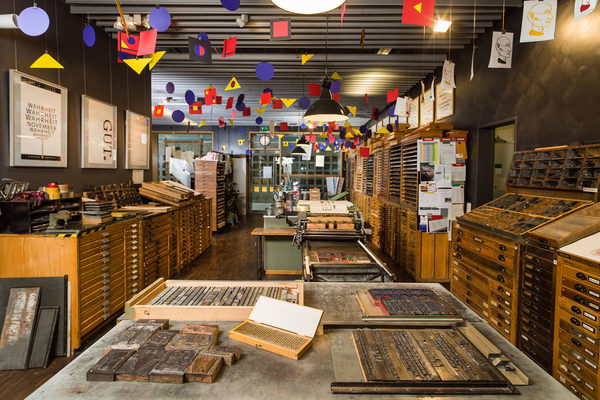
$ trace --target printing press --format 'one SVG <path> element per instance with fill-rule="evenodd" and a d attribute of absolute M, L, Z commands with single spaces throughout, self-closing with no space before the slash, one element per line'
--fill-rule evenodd
<path fill-rule="evenodd" d="M 298 205 L 298 214 L 297 229 L 293 239 L 293 244 L 300 246 L 302 252 L 303 268 L 304 281 L 341 282 L 394 281 L 394 276 L 378 258 L 365 246 L 366 236 L 371 232 L 364 227 L 364 220 L 360 211 L 347 201 L 301 201 Z"/>

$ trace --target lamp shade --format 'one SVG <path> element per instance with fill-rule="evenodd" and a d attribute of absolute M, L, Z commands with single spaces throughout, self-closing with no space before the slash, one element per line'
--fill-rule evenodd
<path fill-rule="evenodd" d="M 289 12 L 301 14 L 314 14 L 328 12 L 342 5 L 347 0 L 275 0 L 270 0 L 273 4 L 282 9 Z"/>
<path fill-rule="evenodd" d="M 291 152 L 292 155 L 302 155 L 306 154 L 306 151 L 300 146 L 296 146 Z"/>
<path fill-rule="evenodd" d="M 310 142 L 304 137 L 306 136 L 302 136 L 298 141 L 296 144 L 298 146 L 306 146 L 310 145 Z"/>
<path fill-rule="evenodd" d="M 304 120 L 319 121 L 331 121 L 336 122 L 348 120 L 348 117 L 344 111 L 343 107 L 336 101 L 331 98 L 330 87 L 331 83 L 326 78 L 323 83 L 320 98 L 309 107 L 303 117 Z"/>

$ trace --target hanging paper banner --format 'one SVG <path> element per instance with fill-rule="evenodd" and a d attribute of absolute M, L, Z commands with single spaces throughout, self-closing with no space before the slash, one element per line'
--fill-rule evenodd
<path fill-rule="evenodd" d="M 456 87 L 454 77 L 455 64 L 448 60 L 445 60 L 443 68 L 443 72 L 441 82 L 441 86 L 444 87 L 450 88 L 454 88 Z"/>
<path fill-rule="evenodd" d="M 313 54 L 302 54 L 301 57 L 301 62 L 303 66 L 307 61 L 308 61 L 315 55 Z"/>
<path fill-rule="evenodd" d="M 533 42 L 553 40 L 554 38 L 557 8 L 557 0 L 532 0 L 524 2 L 523 6 L 522 27 L 521 31 L 520 42 Z"/>
<path fill-rule="evenodd" d="M 406 118 L 410 116 L 411 107 L 412 101 L 413 100 L 408 97 L 398 97 L 396 101 L 396 105 L 395 108 L 394 113 L 396 116 Z"/>
<path fill-rule="evenodd" d="M 164 116 L 164 110 L 165 106 L 163 105 L 158 105 L 154 106 L 153 118 L 160 118 Z"/>
<path fill-rule="evenodd" d="M 589 14 L 595 9 L 597 4 L 597 0 L 575 0 L 574 5 L 574 16 L 576 21 L 585 16 Z"/>
<path fill-rule="evenodd" d="M 211 46 L 209 41 L 202 40 L 192 37 L 188 37 L 188 52 L 190 60 L 199 61 L 205 64 L 212 64 L 212 53 Z"/>
<path fill-rule="evenodd" d="M 492 38 L 492 46 L 490 55 L 489 68 L 511 68 L 513 44 L 513 38 L 514 34 L 511 32 L 506 32 L 494 31 Z"/>
<path fill-rule="evenodd" d="M 435 81 L 436 77 L 434 75 L 431 82 L 430 96 L 430 100 L 432 101 L 435 101 Z"/>
<path fill-rule="evenodd" d="M 402 19 L 402 23 L 414 25 L 429 26 L 433 26 L 433 17 L 435 4 L 435 0 L 406 0 L 403 2 Z"/>

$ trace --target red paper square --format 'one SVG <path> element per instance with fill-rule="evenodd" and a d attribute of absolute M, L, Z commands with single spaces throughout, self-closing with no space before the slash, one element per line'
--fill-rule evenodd
<path fill-rule="evenodd" d="M 117 45 L 118 53 L 118 62 L 122 63 L 124 59 L 131 59 L 136 57 L 138 52 L 139 44 L 139 37 L 135 35 L 130 34 L 129 36 L 124 32 L 118 32 L 118 47 Z"/>
<path fill-rule="evenodd" d="M 309 83 L 309 95 L 312 96 L 320 96 L 321 92 L 321 86 L 318 84 Z"/>
<path fill-rule="evenodd" d="M 397 100 L 399 94 L 399 90 L 398 89 L 394 89 L 387 92 L 387 103 L 389 103 L 393 102 Z"/>
<path fill-rule="evenodd" d="M 204 91 L 205 97 L 205 104 L 207 105 L 211 105 L 215 103 L 216 91 L 217 90 L 213 88 L 211 89 L 207 89 Z"/>
<path fill-rule="evenodd" d="M 251 114 L 251 109 L 250 107 L 246 107 L 243 111 L 243 116 L 250 116 Z"/>
<path fill-rule="evenodd" d="M 236 49 L 237 37 L 232 37 L 232 38 L 224 40 L 224 43 L 222 57 L 229 57 L 235 55 Z"/>
<path fill-rule="evenodd" d="M 159 118 L 164 116 L 164 105 L 157 105 L 154 107 L 153 118 Z"/>
<path fill-rule="evenodd" d="M 402 17 L 402 23 L 414 25 L 429 26 L 433 26 L 433 17 L 435 4 L 435 0 L 405 0 L 403 4 Z"/>
<path fill-rule="evenodd" d="M 155 52 L 156 43 L 157 37 L 157 29 L 151 29 L 147 31 L 140 31 L 140 37 L 139 44 L 137 54 L 139 56 L 151 54 Z"/>
<path fill-rule="evenodd" d="M 202 114 L 202 102 L 198 101 L 193 104 L 189 106 L 189 114 Z"/>
<path fill-rule="evenodd" d="M 218 120 L 219 124 L 219 128 L 224 128 L 225 126 L 224 117 L 219 117 Z"/>
<path fill-rule="evenodd" d="M 215 103 L 216 104 L 221 105 L 222 103 L 222 96 L 216 96 Z"/>
<path fill-rule="evenodd" d="M 368 98 L 368 94 L 365 94 L 365 103 L 368 104 L 369 103 Z"/>
<path fill-rule="evenodd" d="M 340 98 L 340 93 L 336 93 L 332 95 L 332 99 L 338 102 L 339 104 Z"/>
<path fill-rule="evenodd" d="M 289 21 L 287 20 L 281 20 L 277 21 L 273 21 L 273 28 L 272 37 L 275 38 L 280 38 L 289 37 Z"/>
<path fill-rule="evenodd" d="M 272 101 L 272 108 L 275 109 L 282 109 L 283 105 L 283 104 L 282 100 L 277 99 Z"/>
<path fill-rule="evenodd" d="M 281 122 L 279 128 L 280 126 L 280 131 L 287 131 L 288 129 L 288 123 L 286 122 Z"/>
<path fill-rule="evenodd" d="M 369 157 L 370 153 L 370 148 L 368 147 L 360 147 L 359 152 L 360 156 L 363 157 Z"/>
<path fill-rule="evenodd" d="M 231 98 L 228 98 L 226 105 L 226 109 L 231 109 L 233 106 L 234 97 L 229 97 Z"/>
<path fill-rule="evenodd" d="M 232 115 L 231 119 L 235 119 L 236 117 L 236 110 L 232 110 Z"/>
<path fill-rule="evenodd" d="M 264 105 L 262 106 L 269 104 L 271 101 L 271 92 L 268 92 L 261 94 L 261 105 Z"/>

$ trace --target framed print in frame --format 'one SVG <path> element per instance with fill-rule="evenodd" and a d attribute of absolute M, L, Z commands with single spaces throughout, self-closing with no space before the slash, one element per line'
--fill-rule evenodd
<path fill-rule="evenodd" d="M 86 95 L 82 95 L 82 156 L 81 168 L 92 168 L 113 169 L 117 169 L 117 140 L 118 136 L 117 117 L 118 111 L 116 106 L 100 101 Z"/>
<path fill-rule="evenodd" d="M 39 167 L 67 167 L 67 112 L 68 90 L 63 87 L 41 79 L 10 69 L 9 74 L 9 138 L 10 166 Z"/>
<path fill-rule="evenodd" d="M 434 121 L 434 105 L 435 101 L 431 99 L 431 88 L 423 93 L 422 97 L 423 97 L 421 104 L 420 113 L 420 119 L 419 126 L 423 126 L 428 124 Z"/>
<path fill-rule="evenodd" d="M 126 112 L 126 169 L 149 169 L 150 145 L 150 118 L 128 110 Z"/>
<path fill-rule="evenodd" d="M 420 117 L 420 96 L 411 99 L 411 108 L 409 117 L 407 119 L 407 123 L 409 124 L 409 128 L 411 129 L 419 127 Z"/>
<path fill-rule="evenodd" d="M 436 86 L 436 121 L 439 121 L 454 115 L 455 110 L 454 107 L 454 99 L 455 89 L 447 87 L 442 87 L 440 82 Z"/>

